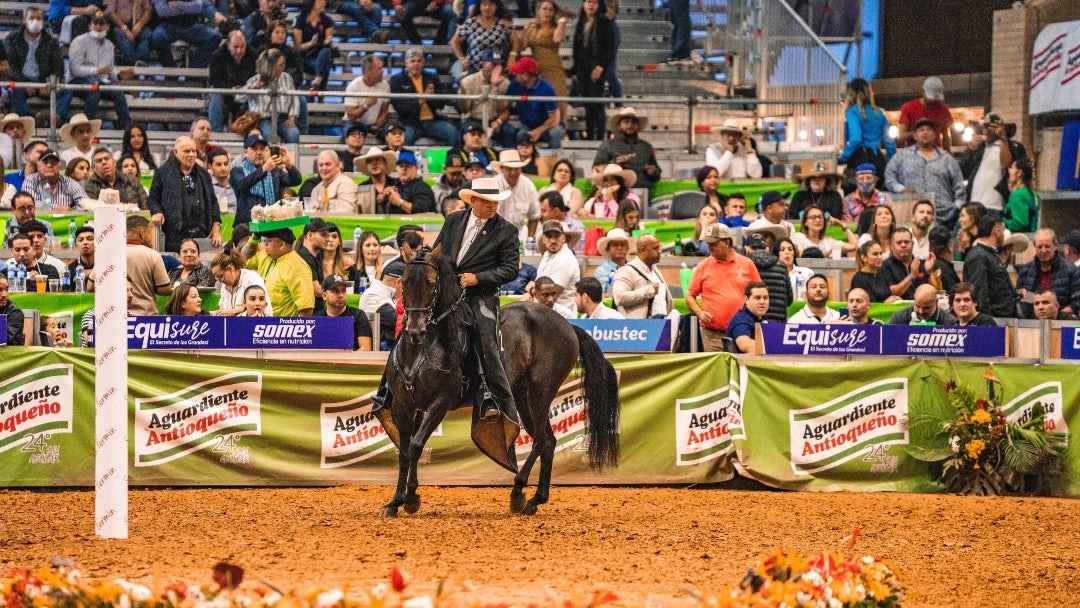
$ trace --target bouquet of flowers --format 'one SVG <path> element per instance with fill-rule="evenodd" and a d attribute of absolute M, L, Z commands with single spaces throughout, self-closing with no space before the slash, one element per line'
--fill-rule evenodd
<path fill-rule="evenodd" d="M 1063 439 L 1045 429 L 1045 409 L 1042 403 L 1035 402 L 1028 417 L 1017 421 L 1008 419 L 1001 408 L 1004 400 L 1004 386 L 989 368 L 982 374 L 986 382 L 985 396 L 979 397 L 970 386 L 950 380 L 944 382 L 948 405 L 940 408 L 930 404 L 909 415 L 908 426 L 912 433 L 913 444 L 908 453 L 919 460 L 931 462 L 931 474 L 944 483 L 948 491 L 964 495 L 993 496 L 1022 489 L 1024 475 L 1050 471 L 1060 466 L 1059 456 L 1064 448 Z"/>
<path fill-rule="evenodd" d="M 693 590 L 687 590 L 707 607 L 714 608 L 899 608 L 903 595 L 897 576 L 885 562 L 874 556 L 855 557 L 842 551 L 824 552 L 808 557 L 801 556 L 794 551 L 779 548 L 751 569 L 737 587 L 725 591 L 714 597 L 707 597 Z M 857 528 L 848 539 L 852 551 L 859 532 Z"/>

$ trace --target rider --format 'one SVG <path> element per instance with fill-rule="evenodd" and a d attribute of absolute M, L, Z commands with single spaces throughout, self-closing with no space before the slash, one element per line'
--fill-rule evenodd
<path fill-rule="evenodd" d="M 505 451 L 508 459 L 513 462 L 510 456 L 520 425 L 513 397 L 502 363 L 498 324 L 499 304 L 498 287 L 516 278 L 518 271 L 518 229 L 498 214 L 499 202 L 511 197 L 511 192 L 500 188 L 495 178 L 480 178 L 473 181 L 471 187 L 460 192 L 461 199 L 471 206 L 471 210 L 462 210 L 448 216 L 435 243 L 436 248 L 442 244 L 442 253 L 456 270 L 460 286 L 465 290 L 465 302 L 471 310 L 478 344 L 473 341 L 482 366 L 481 373 L 486 384 L 480 388 L 480 408 L 482 413 L 479 425 L 483 427 L 495 423 L 502 431 L 500 457 Z M 373 410 L 381 409 L 389 398 L 388 391 L 380 387 Z M 490 456 L 496 457 L 481 444 L 481 449 Z"/>

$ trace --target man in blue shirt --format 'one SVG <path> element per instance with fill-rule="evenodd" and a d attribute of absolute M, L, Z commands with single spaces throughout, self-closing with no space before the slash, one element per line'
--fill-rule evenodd
<path fill-rule="evenodd" d="M 518 135 L 528 132 L 534 142 L 545 141 L 550 149 L 560 148 L 563 134 L 562 120 L 557 102 L 550 100 L 528 100 L 515 103 L 521 124 Z M 552 84 L 539 76 L 539 68 L 537 62 L 531 57 L 523 57 L 508 68 L 515 77 L 506 90 L 506 95 L 525 98 L 540 97 L 553 97 L 557 95 Z M 511 109 L 506 109 L 497 118 L 494 126 L 497 130 L 509 117 Z"/>
<path fill-rule="evenodd" d="M 755 340 L 756 334 L 756 324 L 766 322 L 763 318 L 769 307 L 769 296 L 768 287 L 762 280 L 749 283 L 744 289 L 745 301 L 744 307 L 737 312 L 728 323 L 727 337 L 733 340 L 736 352 L 748 354 L 760 354 Z"/>

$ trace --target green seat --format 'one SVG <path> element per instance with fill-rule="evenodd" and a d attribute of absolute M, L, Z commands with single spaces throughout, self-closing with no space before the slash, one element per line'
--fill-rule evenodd
<path fill-rule="evenodd" d="M 426 162 L 426 172 L 432 174 L 442 173 L 448 151 L 448 148 L 431 148 L 424 151 L 424 155 Z"/>

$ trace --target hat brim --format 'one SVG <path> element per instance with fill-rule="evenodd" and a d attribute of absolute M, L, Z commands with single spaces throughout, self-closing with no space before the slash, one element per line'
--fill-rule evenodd
<path fill-rule="evenodd" d="M 635 118 L 639 124 L 639 130 L 644 130 L 649 123 L 648 118 L 640 115 L 626 113 L 628 114 L 617 114 L 610 119 L 607 126 L 609 131 L 617 134 L 620 121 L 625 118 Z"/>
<path fill-rule="evenodd" d="M 102 119 L 93 119 L 85 122 L 71 123 L 70 122 L 62 126 L 59 133 L 60 140 L 74 144 L 75 142 L 71 135 L 72 130 L 76 127 L 84 125 L 87 125 L 91 127 L 91 138 L 95 137 L 101 129 Z"/>
<path fill-rule="evenodd" d="M 1026 251 L 1030 246 L 1030 241 L 1025 235 L 1017 233 L 1018 234 L 1011 234 L 1008 238 L 1003 241 L 1002 247 L 1011 246 L 1013 247 L 1013 253 L 1020 253 Z"/>
<path fill-rule="evenodd" d="M 500 202 L 509 198 L 512 194 L 509 190 L 501 191 L 497 194 L 479 193 L 471 189 L 462 189 L 459 194 L 460 199 L 467 204 L 471 205 L 475 199 L 481 199 L 487 201 Z"/>
<path fill-rule="evenodd" d="M 770 226 L 747 227 L 743 227 L 742 231 L 744 235 L 753 234 L 770 234 L 777 239 L 789 237 L 785 227 L 780 225 L 768 225 Z"/>
<path fill-rule="evenodd" d="M 523 161 L 509 161 L 501 162 L 497 160 L 494 160 L 488 163 L 488 168 L 498 171 L 501 167 L 522 169 L 528 164 Z"/>
<path fill-rule="evenodd" d="M 611 243 L 617 241 L 626 241 L 628 245 L 628 252 L 636 252 L 636 238 L 632 236 L 622 236 L 608 237 L 606 236 L 601 238 L 597 242 L 597 248 L 600 253 L 610 259 L 608 248 Z"/>
<path fill-rule="evenodd" d="M 808 180 L 821 177 L 827 180 L 840 181 L 844 179 L 844 176 L 838 173 L 827 171 L 816 171 L 801 175 L 796 178 L 796 181 L 804 185 Z"/>
<path fill-rule="evenodd" d="M 381 157 L 386 163 L 388 167 L 392 167 L 396 165 L 397 160 L 397 156 L 394 152 L 388 151 L 384 151 L 376 155 L 365 155 L 354 158 L 353 163 L 355 170 L 367 176 L 371 176 L 367 166 L 369 160 Z"/>
<path fill-rule="evenodd" d="M 636 182 L 637 176 L 634 171 L 627 169 L 623 169 L 618 172 L 601 172 L 590 177 L 590 180 L 595 187 L 599 188 L 601 185 L 604 177 L 611 176 L 617 176 L 622 178 L 627 189 L 632 188 Z"/>

